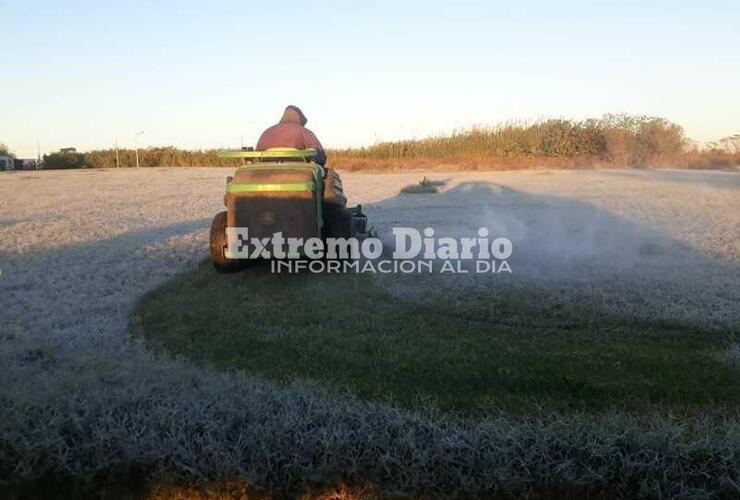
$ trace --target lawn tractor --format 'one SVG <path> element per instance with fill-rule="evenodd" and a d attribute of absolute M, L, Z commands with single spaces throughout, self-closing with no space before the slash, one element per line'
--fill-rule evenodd
<path fill-rule="evenodd" d="M 217 214 L 212 223 L 210 235 L 210 246 L 212 261 L 217 271 L 226 273 L 240 271 L 250 259 L 237 258 L 228 246 L 227 228 L 248 228 L 249 238 L 272 238 L 274 234 L 281 233 L 284 238 L 339 238 L 359 237 L 366 234 L 367 219 L 359 206 L 348 208 L 340 176 L 334 169 L 322 166 L 314 162 L 315 149 L 300 150 L 292 148 L 275 148 L 262 151 L 247 149 L 219 152 L 220 157 L 242 159 L 244 165 L 236 170 L 235 175 L 227 177 L 226 192 L 224 199 L 226 210 Z"/>

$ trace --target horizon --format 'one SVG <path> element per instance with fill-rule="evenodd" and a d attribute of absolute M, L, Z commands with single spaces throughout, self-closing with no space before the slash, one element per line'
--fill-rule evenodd
<path fill-rule="evenodd" d="M 3 115 L 0 138 L 18 157 L 35 158 L 38 139 L 42 154 L 68 147 L 86 150 L 134 147 L 137 130 L 139 148 L 169 146 L 187 149 L 222 148 L 253 144 L 262 130 L 276 122 L 286 104 L 297 104 L 307 113 L 311 127 L 327 148 L 361 147 L 380 142 L 421 138 L 514 120 L 529 121 L 545 118 L 582 119 L 615 112 L 662 117 L 682 126 L 688 138 L 706 143 L 740 132 L 739 66 L 733 63 L 740 41 L 736 28 L 740 5 L 719 0 L 698 6 L 659 2 L 647 6 L 639 2 L 603 3 L 576 2 L 563 6 L 537 0 L 515 5 L 497 2 L 467 1 L 453 6 L 438 2 L 337 6 L 327 1 L 315 3 L 288 2 L 277 16 L 265 1 L 246 8 L 236 2 L 225 2 L 204 11 L 195 2 L 131 3 L 124 6 L 82 2 L 59 4 L 42 1 L 0 5 L 0 15 L 9 27 L 3 42 L 9 74 L 0 81 Z"/>

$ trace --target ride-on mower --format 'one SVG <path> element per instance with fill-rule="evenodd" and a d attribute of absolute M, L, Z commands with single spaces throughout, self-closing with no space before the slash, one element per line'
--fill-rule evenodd
<path fill-rule="evenodd" d="M 274 148 L 264 151 L 255 151 L 248 149 L 219 152 L 220 157 L 241 159 L 246 163 L 227 179 L 224 201 L 227 210 L 217 214 L 212 222 L 210 236 L 210 247 L 213 264 L 217 271 L 226 273 L 240 271 L 248 261 L 242 258 L 237 258 L 228 246 L 227 228 L 248 228 L 249 238 L 270 238 L 277 233 L 282 233 L 284 238 L 300 238 L 304 241 L 311 237 L 329 238 L 347 238 L 366 234 L 366 217 L 359 206 L 348 208 L 340 176 L 334 169 L 324 167 L 314 162 L 315 149 L 300 150 L 292 148 Z"/>

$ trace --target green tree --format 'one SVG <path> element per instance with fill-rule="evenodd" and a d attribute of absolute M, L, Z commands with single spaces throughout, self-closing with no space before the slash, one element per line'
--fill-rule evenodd
<path fill-rule="evenodd" d="M 81 153 L 60 151 L 43 156 L 44 164 L 44 169 L 66 169 L 83 168 L 87 166 L 85 159 L 85 155 Z"/>

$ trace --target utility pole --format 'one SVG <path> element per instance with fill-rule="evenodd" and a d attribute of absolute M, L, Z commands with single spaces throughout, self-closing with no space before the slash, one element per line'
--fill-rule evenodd
<path fill-rule="evenodd" d="M 138 137 L 144 133 L 143 131 L 138 131 L 135 135 L 135 157 L 136 167 L 139 168 L 138 146 Z"/>
<path fill-rule="evenodd" d="M 120 168 L 119 159 L 118 140 L 116 137 L 115 144 L 115 148 L 116 164 L 116 168 Z"/>
<path fill-rule="evenodd" d="M 37 161 L 35 167 L 34 165 L 34 170 L 38 170 L 40 168 L 41 164 L 40 146 L 40 142 L 38 136 L 37 139 Z"/>
<path fill-rule="evenodd" d="M 244 136 L 242 133 L 241 138 L 241 143 L 240 148 L 243 152 L 244 148 Z M 246 164 L 245 158 L 242 158 L 241 161 L 241 165 L 243 166 L 247 165 Z"/>

